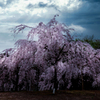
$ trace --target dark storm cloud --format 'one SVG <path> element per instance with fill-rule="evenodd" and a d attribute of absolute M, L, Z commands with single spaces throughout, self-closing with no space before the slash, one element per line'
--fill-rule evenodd
<path fill-rule="evenodd" d="M 83 4 L 78 10 L 71 13 L 72 12 L 63 12 L 63 17 L 59 20 L 63 21 L 64 25 L 65 24 L 69 26 L 72 22 L 74 25 L 79 25 L 87 30 L 86 32 L 85 30 L 83 34 L 86 35 L 90 35 L 88 36 L 94 35 L 94 38 L 100 39 L 100 0 L 87 0 L 84 1 L 88 1 L 89 2 L 84 2 L 83 0 Z"/>
<path fill-rule="evenodd" d="M 84 0 L 82 1 L 92 2 L 90 3 L 99 2 L 100 4 L 100 0 Z"/>
<path fill-rule="evenodd" d="M 93 4 L 95 3 L 92 4 L 88 3 L 84 3 L 82 7 L 78 10 L 72 13 L 64 13 L 63 16 L 64 16 L 64 20 L 67 19 L 65 20 L 69 22 L 68 23 L 78 24 L 82 25 L 93 24 L 99 24 L 100 26 L 100 5 L 98 4 Z"/>
<path fill-rule="evenodd" d="M 89 13 L 75 13 L 69 16 L 71 16 L 71 19 L 73 19 L 76 25 L 77 24 L 83 25 L 88 24 L 100 24 L 100 13 L 99 12 L 97 13 L 87 12 Z"/>
<path fill-rule="evenodd" d="M 85 8 L 85 6 L 86 6 L 88 5 L 84 5 L 79 11 L 79 14 L 78 12 L 74 14 L 76 15 L 75 18 L 80 21 L 78 22 L 77 20 L 77 24 L 82 24 L 80 25 L 85 24 L 95 24 L 93 25 L 98 24 L 100 25 L 100 8 L 99 4 L 88 4 L 89 6 Z M 83 10 L 84 9 L 86 10 Z"/>

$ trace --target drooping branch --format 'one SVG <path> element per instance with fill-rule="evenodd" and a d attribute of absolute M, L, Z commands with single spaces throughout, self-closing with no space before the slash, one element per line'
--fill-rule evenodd
<path fill-rule="evenodd" d="M 26 25 L 21 25 L 23 24 L 19 25 L 14 28 L 9 28 L 13 31 L 10 32 L 15 32 L 13 33 L 17 34 L 21 31 L 24 32 L 22 31 L 26 28 L 34 28 Z"/>

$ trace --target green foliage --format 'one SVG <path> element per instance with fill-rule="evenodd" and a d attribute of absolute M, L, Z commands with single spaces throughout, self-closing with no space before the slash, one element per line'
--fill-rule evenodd
<path fill-rule="evenodd" d="M 91 38 L 86 38 L 88 37 L 84 38 L 82 39 L 84 40 L 78 39 L 74 40 L 76 41 L 87 42 L 88 43 L 95 49 L 100 49 L 100 40 L 93 40 L 93 34 Z"/>

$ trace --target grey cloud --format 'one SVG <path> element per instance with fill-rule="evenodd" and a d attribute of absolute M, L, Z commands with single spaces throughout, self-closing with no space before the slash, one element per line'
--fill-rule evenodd
<path fill-rule="evenodd" d="M 62 22 L 67 25 L 73 24 L 75 25 L 79 25 L 84 28 L 88 29 L 88 31 L 85 31 L 84 34 L 89 34 L 87 35 L 91 34 L 89 35 L 96 33 L 94 34 L 100 34 L 100 28 L 99 30 L 100 24 L 100 7 L 99 3 L 96 2 L 100 1 L 100 0 L 85 0 L 83 1 L 83 5 L 80 7 L 81 8 L 77 10 L 71 13 L 72 12 L 67 12 L 67 9 L 63 10 L 66 12 L 60 11 L 58 6 L 53 4 L 47 4 L 42 2 L 38 2 L 40 3 L 34 5 L 30 3 L 31 4 L 28 4 L 26 8 L 32 10 L 34 9 L 32 8 L 39 8 L 48 7 L 48 9 L 53 8 L 60 12 L 59 15 L 62 14 L 60 15 L 64 15 L 63 16 L 59 18 L 60 17 L 56 17 L 58 18 L 60 23 L 62 23 Z M 15 15 L 19 17 L 13 18 L 8 18 L 4 20 L 1 21 L 4 22 L 11 22 L 9 23 L 13 22 L 22 23 L 23 25 L 24 21 L 26 23 L 38 23 L 42 21 L 48 22 L 50 20 L 44 19 L 42 16 L 41 18 L 34 15 L 35 16 L 24 14 L 26 15 L 19 16 L 21 15 L 17 14 Z M 7 0 L 8 4 L 12 3 L 12 0 L 8 0 L 8 2 Z M 84 1 L 88 1 L 89 2 L 84 2 Z M 97 36 L 100 37 L 99 35 Z M 97 31 L 94 31 L 95 30 Z"/>
<path fill-rule="evenodd" d="M 14 0 L 7 0 L 7 5 L 11 4 L 13 1 L 16 1 Z"/>
<path fill-rule="evenodd" d="M 47 2 L 46 4 L 42 2 L 38 2 L 40 3 L 34 5 L 30 3 L 31 4 L 28 4 L 26 8 L 30 9 L 31 8 L 42 8 L 47 6 Z"/>
<path fill-rule="evenodd" d="M 59 7 L 53 4 L 47 6 L 50 8 L 53 7 L 55 9 L 60 12 L 61 12 L 59 9 Z"/>
<path fill-rule="evenodd" d="M 20 0 L 7 0 L 7 4 L 5 5 L 9 5 L 16 2 L 17 1 L 18 2 Z"/>
<path fill-rule="evenodd" d="M 22 24 L 27 23 L 39 23 L 43 21 L 43 17 L 41 17 L 41 18 L 36 15 L 31 16 L 33 15 L 22 15 L 24 16 L 20 16 L 15 22 L 24 23 Z M 46 21 L 46 20 L 45 19 L 45 21 Z"/>
<path fill-rule="evenodd" d="M 0 7 L 4 7 L 5 6 L 1 1 L 0 3 Z"/>
<path fill-rule="evenodd" d="M 47 6 L 47 2 L 46 4 L 42 2 L 39 2 L 38 6 L 41 7 L 46 7 Z"/>
<path fill-rule="evenodd" d="M 27 5 L 29 6 L 25 7 L 29 9 L 34 7 L 34 5 L 30 4 Z"/>
<path fill-rule="evenodd" d="M 3 2 L 0 2 L 0 7 L 2 7 L 2 8 L 6 8 L 7 6 L 10 5 L 12 2 L 16 1 L 16 0 L 8 0 L 6 1 L 6 4 L 4 4 L 4 1 Z M 17 0 L 18 1 L 18 0 Z"/>
<path fill-rule="evenodd" d="M 19 17 L 14 17 L 1 20 L 1 22 L 15 23 L 20 23 L 18 24 L 22 23 L 20 24 L 29 23 L 37 23 L 41 22 L 42 18 L 38 17 L 34 15 L 33 16 L 28 14 L 21 15 L 17 14 L 15 15 Z"/>
<path fill-rule="evenodd" d="M 31 3 L 26 6 L 26 8 L 32 10 L 34 8 L 42 8 L 46 7 L 51 8 L 51 7 L 60 12 L 61 12 L 59 9 L 59 7 L 53 4 L 48 5 L 47 3 L 39 2 L 39 3 L 34 5 L 32 4 Z"/>

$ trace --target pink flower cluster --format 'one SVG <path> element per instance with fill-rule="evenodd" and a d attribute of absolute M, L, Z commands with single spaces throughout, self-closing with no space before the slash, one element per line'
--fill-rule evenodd
<path fill-rule="evenodd" d="M 92 48 L 90 44 L 81 42 L 82 41 L 76 41 L 78 42 L 73 41 L 72 42 L 73 38 L 70 34 L 70 30 L 75 30 L 70 28 L 69 28 L 64 24 L 59 23 L 55 20 L 56 14 L 52 20 L 46 25 L 42 22 L 35 28 L 24 25 L 22 25 L 16 26 L 13 30 L 15 34 L 18 33 L 27 27 L 32 29 L 28 32 L 27 39 L 21 39 L 17 41 L 16 40 L 15 46 L 16 44 L 16 48 L 12 49 L 7 49 L 4 51 L 5 55 L 3 55 L 3 58 L 0 58 L 0 91 L 9 91 L 30 90 L 28 91 L 34 90 L 35 87 L 38 90 L 49 90 L 54 88 L 60 90 L 61 86 L 65 86 L 66 89 L 70 89 L 71 86 L 73 86 L 72 79 L 77 79 L 80 74 L 80 79 L 83 83 L 84 81 L 84 75 L 87 75 L 93 79 L 92 83 L 92 87 L 96 86 L 100 87 L 100 49 L 96 50 Z M 38 41 L 33 41 L 33 38 L 37 33 L 39 37 Z M 62 33 L 63 32 L 67 35 L 63 35 Z M 7 56 L 8 53 L 9 56 Z"/>

